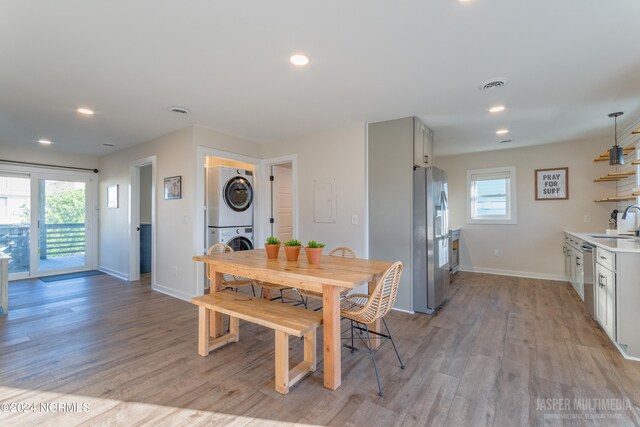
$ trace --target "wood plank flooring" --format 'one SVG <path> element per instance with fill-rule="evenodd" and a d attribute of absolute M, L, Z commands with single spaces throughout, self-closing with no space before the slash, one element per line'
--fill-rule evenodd
<path fill-rule="evenodd" d="M 452 286 L 452 298 L 435 317 L 392 312 L 387 319 L 407 368 L 401 371 L 390 344 L 383 345 L 377 356 L 385 398 L 378 397 L 374 371 L 367 353 L 342 350 L 343 384 L 335 393 L 323 387 L 322 351 L 318 350 L 319 369 L 282 396 L 274 390 L 274 339 L 272 331 L 243 322 L 240 342 L 219 349 L 204 359 L 197 354 L 197 306 L 151 290 L 147 279 L 130 283 L 104 275 L 48 283 L 32 280 L 10 283 L 10 315 L 0 319 L 0 425 L 232 425 L 274 425 L 283 424 L 376 426 L 439 425 L 453 426 L 580 425 L 640 425 L 640 363 L 625 361 L 586 313 L 577 295 L 567 283 L 459 272 Z M 292 364 L 302 360 L 302 340 L 290 339 Z M 36 405 L 27 413 L 8 412 L 7 403 Z"/>

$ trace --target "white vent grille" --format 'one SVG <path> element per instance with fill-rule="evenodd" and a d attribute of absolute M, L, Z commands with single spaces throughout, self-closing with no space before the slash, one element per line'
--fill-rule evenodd
<path fill-rule="evenodd" d="M 185 107 L 177 106 L 171 106 L 170 108 L 169 106 L 169 111 L 173 112 L 173 113 L 186 115 L 191 113 L 191 110 Z"/>
<path fill-rule="evenodd" d="M 508 80 L 501 78 L 494 78 L 496 79 L 491 79 L 486 81 L 481 84 L 480 89 L 481 91 L 491 90 L 503 87 L 507 85 L 509 83 Z"/>

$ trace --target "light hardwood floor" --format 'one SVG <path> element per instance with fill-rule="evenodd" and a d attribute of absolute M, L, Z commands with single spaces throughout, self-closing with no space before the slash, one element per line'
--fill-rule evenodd
<path fill-rule="evenodd" d="M 459 273 L 452 287 L 452 300 L 434 317 L 391 312 L 388 322 L 408 368 L 401 370 L 389 343 L 377 353 L 385 397 L 379 398 L 372 365 L 366 353 L 343 350 L 343 384 L 335 393 L 323 387 L 322 352 L 318 350 L 319 370 L 299 383 L 285 397 L 274 391 L 274 333 L 252 324 L 241 324 L 241 342 L 221 348 L 204 359 L 197 354 L 197 307 L 151 290 L 147 280 L 129 283 L 104 275 L 49 283 L 33 280 L 10 283 L 10 316 L 0 319 L 0 404 L 0 425 L 256 425 L 290 423 L 321 425 L 448 425 L 639 425 L 640 363 L 625 361 L 585 312 L 576 294 L 567 283 L 477 274 Z M 6 403 L 36 404 L 36 412 L 18 414 L 6 412 Z M 292 364 L 302 357 L 302 341 L 290 340 Z M 623 409 L 602 410 L 607 401 L 622 405 Z M 78 404 L 75 412 L 64 412 L 63 403 Z M 538 409 L 539 399 L 563 399 L 546 402 L 546 410 Z M 47 402 L 54 413 L 41 411 L 40 402 Z M 576 400 L 591 408 L 576 408 Z M 569 406 L 550 408 L 551 403 Z M 590 401 L 585 399 L 619 399 Z"/>

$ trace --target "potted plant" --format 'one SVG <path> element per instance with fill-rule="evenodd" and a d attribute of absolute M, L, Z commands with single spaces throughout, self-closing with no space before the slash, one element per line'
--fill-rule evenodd
<path fill-rule="evenodd" d="M 316 265 L 320 264 L 321 255 L 323 251 L 325 244 L 317 242 L 312 240 L 313 241 L 309 241 L 305 249 L 306 256 L 309 264 Z"/>
<path fill-rule="evenodd" d="M 299 240 L 293 239 L 283 243 L 285 251 L 286 256 L 288 261 L 297 261 L 298 259 L 302 244 Z"/>
<path fill-rule="evenodd" d="M 276 237 L 272 236 L 271 236 L 266 239 L 265 248 L 267 254 L 267 258 L 270 259 L 277 259 L 278 257 L 279 252 L 281 243 Z"/>

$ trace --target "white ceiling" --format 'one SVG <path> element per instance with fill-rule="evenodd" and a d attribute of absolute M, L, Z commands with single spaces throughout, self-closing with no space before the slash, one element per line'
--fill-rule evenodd
<path fill-rule="evenodd" d="M 56 150 L 99 155 L 151 139 L 193 123 L 259 142 L 268 142 L 361 121 L 378 121 L 417 114 L 436 132 L 436 155 L 502 148 L 494 131 L 507 126 L 514 141 L 509 147 L 548 143 L 587 137 L 603 137 L 603 149 L 609 144 L 613 127 L 607 113 L 623 110 L 622 126 L 640 113 L 640 3 L 636 0 L 475 0 L 465 3 L 454 0 L 377 1 L 363 0 L 310 2 L 297 0 L 191 1 L 149 0 L 128 1 L 66 0 L 46 1 L 0 0 L 0 142 L 35 147 L 37 138 L 52 138 Z M 480 83 L 495 76 L 510 79 L 509 86 L 486 93 L 478 90 Z M 297 51 L 309 54 L 312 63 L 302 70 L 288 63 L 289 56 Z M 184 105 L 194 112 L 187 117 L 168 113 L 169 105 Z M 92 118 L 80 117 L 73 110 L 78 106 L 90 106 L 99 113 Z M 488 107 L 503 102 L 508 111 L 491 116 Z M 116 148 L 103 147 L 103 143 L 115 143 Z"/>

